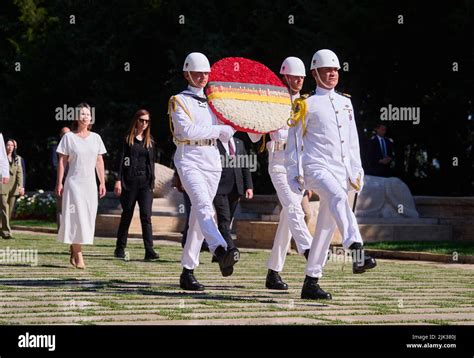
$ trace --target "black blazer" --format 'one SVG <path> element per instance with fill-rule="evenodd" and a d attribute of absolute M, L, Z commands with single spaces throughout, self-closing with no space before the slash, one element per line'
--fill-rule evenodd
<path fill-rule="evenodd" d="M 233 189 L 235 183 L 239 195 L 243 195 L 247 189 L 253 189 L 253 183 L 251 173 L 249 168 L 232 167 L 230 168 L 225 166 L 226 160 L 223 163 L 222 173 L 217 192 L 217 194 L 229 194 Z M 247 152 L 245 148 L 244 143 L 240 140 L 234 137 L 236 155 L 247 155 Z M 226 151 L 220 140 L 217 140 L 217 145 L 221 156 L 228 156 Z"/>
<path fill-rule="evenodd" d="M 122 148 L 121 155 L 117 157 L 116 168 L 116 181 L 120 180 L 124 190 L 128 190 L 127 185 L 128 180 L 129 182 L 131 169 L 134 168 L 134 162 L 135 158 L 131 154 L 131 146 L 126 142 L 125 138 L 122 144 Z M 155 151 L 155 144 L 153 140 L 150 148 L 148 148 L 148 170 L 150 174 L 151 172 L 149 186 L 153 191 L 155 184 L 155 178 L 154 165 L 156 156 Z M 126 163 L 127 158 L 130 158 L 128 165 Z"/>
<path fill-rule="evenodd" d="M 366 173 L 370 175 L 381 176 L 390 176 L 390 164 L 383 164 L 379 163 L 379 160 L 383 159 L 383 155 L 379 140 L 376 135 L 369 140 L 368 147 L 368 161 L 369 169 Z M 393 143 L 391 139 L 384 137 L 383 140 L 384 140 L 388 156 L 394 158 Z"/>

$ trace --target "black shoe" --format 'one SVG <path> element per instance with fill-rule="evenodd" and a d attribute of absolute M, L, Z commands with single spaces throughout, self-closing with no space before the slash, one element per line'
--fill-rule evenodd
<path fill-rule="evenodd" d="M 232 248 L 226 251 L 221 245 L 215 249 L 214 256 L 217 258 L 221 272 L 224 276 L 229 274 L 227 269 L 235 265 L 239 261 L 240 257 L 240 251 L 236 248 Z"/>
<path fill-rule="evenodd" d="M 3 236 L 3 239 L 8 240 L 14 240 L 14 237 L 10 235 L 6 236 Z"/>
<path fill-rule="evenodd" d="M 125 253 L 124 249 L 122 249 L 116 248 L 114 252 L 114 257 L 118 258 L 125 259 L 126 256 Z"/>
<path fill-rule="evenodd" d="M 233 267 L 231 266 L 232 267 L 228 267 L 221 270 L 221 273 L 223 277 L 227 277 L 232 275 L 233 273 Z"/>
<path fill-rule="evenodd" d="M 144 260 L 147 261 L 155 261 L 159 259 L 159 254 L 154 251 L 150 252 L 146 252 Z"/>
<path fill-rule="evenodd" d="M 319 279 L 306 276 L 303 286 L 301 294 L 301 298 L 304 299 L 325 299 L 330 300 L 332 299 L 332 295 L 330 293 L 326 292 L 322 289 L 320 287 L 318 283 L 317 284 L 318 280 Z"/>
<path fill-rule="evenodd" d="M 214 263 L 219 262 L 219 261 L 215 254 L 214 254 L 211 259 L 211 263 Z M 227 249 L 230 250 L 234 248 L 236 247 L 231 247 L 233 248 L 228 249 L 230 248 Z M 206 250 L 209 251 L 209 250 L 210 249 Z"/>
<path fill-rule="evenodd" d="M 195 291 L 204 291 L 205 287 L 197 281 L 193 274 L 194 270 L 190 270 L 183 268 L 183 271 L 180 277 L 180 288 L 184 290 Z"/>
<path fill-rule="evenodd" d="M 364 249 L 360 243 L 354 243 L 348 248 L 352 250 L 353 268 L 353 274 L 359 274 L 364 273 L 366 270 L 374 268 L 377 264 L 375 259 L 370 256 L 366 255 Z"/>
<path fill-rule="evenodd" d="M 288 290 L 288 286 L 281 278 L 278 272 L 269 269 L 267 274 L 266 281 L 266 287 L 267 289 L 280 290 Z"/>
<path fill-rule="evenodd" d="M 307 249 L 306 251 L 305 249 L 304 256 L 306 259 L 306 261 L 308 261 L 309 253 L 310 253 L 310 249 Z"/>

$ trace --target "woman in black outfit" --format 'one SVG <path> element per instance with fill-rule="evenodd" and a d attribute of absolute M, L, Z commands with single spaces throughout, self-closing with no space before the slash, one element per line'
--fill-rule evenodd
<path fill-rule="evenodd" d="M 125 258 L 125 252 L 129 227 L 132 219 L 136 202 L 138 202 L 145 250 L 145 261 L 157 260 L 160 256 L 153 250 L 153 243 L 151 217 L 151 212 L 153 200 L 153 191 L 155 179 L 154 173 L 155 153 L 155 144 L 150 132 L 150 116 L 148 111 L 140 109 L 134 115 L 128 134 L 125 138 L 121 155 L 118 159 L 116 171 L 118 174 L 116 179 L 114 191 L 115 195 L 120 197 L 121 206 L 123 210 L 117 234 L 117 240 L 114 256 L 118 258 Z"/>

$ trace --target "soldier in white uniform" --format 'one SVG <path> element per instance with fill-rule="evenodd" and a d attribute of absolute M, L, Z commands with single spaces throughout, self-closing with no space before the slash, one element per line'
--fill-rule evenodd
<path fill-rule="evenodd" d="M 298 252 L 307 258 L 312 241 L 312 237 L 305 222 L 305 216 L 301 204 L 304 192 L 303 188 L 292 191 L 288 183 L 287 167 L 291 167 L 290 171 L 300 163 L 300 158 L 295 159 L 289 166 L 285 165 L 285 152 L 289 150 L 294 153 L 300 154 L 295 147 L 295 133 L 293 128 L 286 126 L 278 130 L 270 133 L 271 140 L 266 144 L 269 155 L 269 165 L 268 170 L 282 207 L 278 226 L 271 253 L 267 263 L 268 271 L 265 284 L 268 289 L 287 290 L 288 286 L 282 279 L 279 274 L 283 269 L 291 238 L 295 240 Z M 304 63 L 297 57 L 288 57 L 283 61 L 280 72 L 290 91 L 292 101 L 300 96 L 299 92 L 303 85 L 305 75 L 306 76 Z M 253 142 L 259 141 L 261 135 L 248 134 Z"/>
<path fill-rule="evenodd" d="M 214 218 L 213 200 L 216 193 L 222 170 L 219 152 L 215 142 L 218 138 L 223 142 L 228 142 L 234 131 L 231 126 L 218 124 L 217 119 L 210 109 L 203 88 L 207 85 L 210 69 L 210 63 L 204 54 L 195 52 L 188 55 L 183 66 L 184 76 L 188 82 L 187 89 L 170 98 L 169 106 L 170 122 L 172 120 L 174 141 L 177 147 L 174 158 L 174 162 L 183 186 L 191 201 L 191 209 L 186 243 L 182 255 L 182 261 L 183 271 L 180 278 L 180 287 L 185 290 L 204 291 L 204 286 L 198 282 L 194 276 L 194 270 L 199 264 L 199 256 L 204 237 L 205 237 L 211 251 L 217 258 L 222 273 L 225 277 L 233 273 L 233 266 L 239 259 L 239 252 L 237 248 L 227 249 L 227 244 L 219 231 Z"/>
<path fill-rule="evenodd" d="M 342 235 L 344 248 L 353 251 L 353 273 L 361 273 L 376 266 L 376 260 L 364 254 L 363 245 L 356 218 L 349 205 L 348 192 L 352 190 L 358 192 L 362 189 L 364 172 L 361 163 L 358 137 L 353 108 L 348 95 L 340 94 L 334 90 L 338 82 L 339 60 L 332 50 L 319 50 L 314 54 L 311 65 L 312 74 L 316 81 L 317 87 L 314 94 L 305 100 L 300 102 L 294 118 L 297 125 L 302 129 L 304 185 L 308 189 L 315 191 L 320 196 L 320 205 L 315 234 L 309 256 L 301 298 L 310 299 L 331 299 L 332 295 L 319 288 L 318 280 L 322 275 L 322 269 L 326 262 L 329 246 L 334 232 L 337 227 Z M 296 180 L 289 175 L 289 180 L 292 186 L 296 186 Z"/>
<path fill-rule="evenodd" d="M 2 133 L 0 133 L 0 171 L 1 183 L 5 185 L 8 184 L 9 178 L 9 163 L 6 152 L 4 139 Z"/>

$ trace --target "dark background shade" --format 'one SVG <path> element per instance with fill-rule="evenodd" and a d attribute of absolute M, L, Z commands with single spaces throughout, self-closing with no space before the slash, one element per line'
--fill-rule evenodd
<path fill-rule="evenodd" d="M 192 51 L 204 52 L 212 63 L 224 57 L 241 56 L 262 62 L 276 73 L 285 56 L 298 56 L 304 61 L 308 70 L 312 55 L 318 49 L 329 48 L 337 53 L 341 62 L 349 65 L 349 71 L 340 70 L 339 90 L 351 94 L 364 155 L 364 145 L 380 115 L 380 107 L 389 106 L 420 107 L 421 119 L 419 126 L 409 122 L 388 122 L 389 136 L 394 139 L 396 152 L 396 172 L 416 195 L 473 195 L 473 165 L 472 154 L 473 132 L 473 18 L 474 1 L 435 2 L 346 0 L 330 1 L 246 1 L 63 1 L 5 0 L 0 4 L 0 129 L 5 137 L 17 138 L 20 153 L 27 162 L 27 189 L 51 189 L 53 173 L 47 139 L 57 135 L 64 122 L 55 121 L 55 108 L 85 101 L 95 107 L 96 121 L 93 130 L 101 135 L 107 147 L 106 166 L 110 172 L 121 142 L 135 111 L 143 107 L 152 113 L 152 131 L 160 149 L 160 162 L 169 166 L 174 149 L 168 128 L 167 103 L 169 97 L 183 89 L 185 85 L 181 70 L 185 56 Z M 269 193 L 274 191 L 267 173 L 266 155 L 259 155 L 259 170 L 254 175 L 257 193 Z M 303 92 L 309 92 L 315 87 L 314 80 L 308 75 Z M 108 176 L 108 190 L 112 189 L 112 176 Z M 130 72 L 124 71 L 125 62 L 130 63 Z M 185 24 L 179 24 L 179 16 L 184 15 Z M 453 71 L 453 62 L 458 63 L 459 71 Z M 70 15 L 75 15 L 75 24 L 70 24 Z M 15 71 L 16 62 L 21 64 L 21 71 Z M 403 15 L 403 24 L 398 23 L 398 15 Z M 294 24 L 289 23 L 289 15 L 294 16 Z M 457 158 L 459 165 L 453 166 L 453 158 Z M 432 161 L 439 161 L 439 169 Z M 257 149 L 248 143 L 254 153 Z"/>

